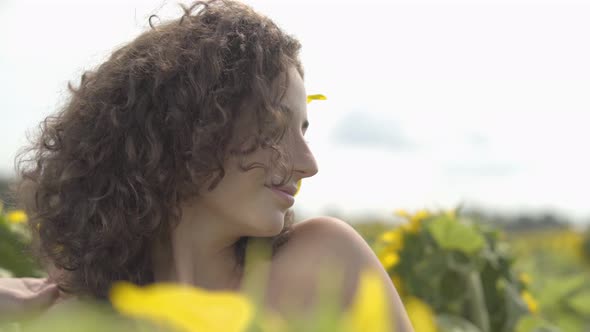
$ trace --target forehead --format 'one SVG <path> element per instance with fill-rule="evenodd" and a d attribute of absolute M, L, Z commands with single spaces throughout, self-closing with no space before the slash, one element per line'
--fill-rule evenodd
<path fill-rule="evenodd" d="M 289 70 L 278 75 L 272 83 L 271 97 L 275 100 L 271 102 L 279 107 L 281 111 L 290 114 L 292 119 L 299 122 L 303 121 L 307 119 L 307 96 L 303 81 L 296 68 L 293 65 Z M 260 106 L 254 96 L 250 96 L 243 101 L 240 107 L 244 110 L 239 115 L 237 121 L 237 127 L 246 130 L 254 125 L 255 119 L 252 115 L 255 108 Z"/>
<path fill-rule="evenodd" d="M 280 104 L 289 111 L 293 112 L 295 117 L 301 117 L 306 118 L 307 114 L 307 97 L 304 83 L 296 68 L 292 65 L 285 75 L 280 75 L 284 77 L 282 80 L 282 87 L 286 89 L 280 101 Z"/>

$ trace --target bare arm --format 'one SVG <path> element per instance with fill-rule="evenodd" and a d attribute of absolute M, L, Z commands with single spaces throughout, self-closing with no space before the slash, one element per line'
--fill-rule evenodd
<path fill-rule="evenodd" d="M 58 297 L 59 293 L 56 285 L 50 282 L 45 278 L 0 278 L 0 318 L 10 318 L 33 311 L 43 311 L 50 307 Z"/>

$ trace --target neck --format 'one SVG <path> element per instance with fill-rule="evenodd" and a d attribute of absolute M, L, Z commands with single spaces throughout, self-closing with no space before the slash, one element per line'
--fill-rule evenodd
<path fill-rule="evenodd" d="M 174 282 L 211 290 L 238 289 L 240 280 L 241 272 L 236 269 L 237 265 L 235 254 L 235 246 L 240 237 L 230 237 L 224 236 L 223 230 L 212 227 L 204 227 L 204 224 L 186 220 L 181 220 L 177 227 L 171 231 L 170 238 L 167 244 L 158 243 L 154 247 L 153 257 L 154 267 L 154 277 L 156 282 Z"/>

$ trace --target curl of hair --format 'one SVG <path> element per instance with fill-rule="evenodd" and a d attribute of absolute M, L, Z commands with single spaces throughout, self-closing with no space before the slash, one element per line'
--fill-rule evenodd
<path fill-rule="evenodd" d="M 47 270 L 54 268 L 62 272 L 56 281 L 63 292 L 107 300 L 110 287 L 116 280 L 125 280 L 141 285 L 155 282 L 151 254 L 156 241 L 169 241 L 171 230 L 181 219 L 180 202 L 197 195 L 201 189 L 212 190 L 224 176 L 223 161 L 229 156 L 245 157 L 259 148 L 273 149 L 271 168 L 278 167 L 284 176 L 278 185 L 285 185 L 291 178 L 290 158 L 280 147 L 290 116 L 278 105 L 287 87 L 281 85 L 278 92 L 273 82 L 285 76 L 290 66 L 295 66 L 303 79 L 303 70 L 298 58 L 300 42 L 285 33 L 270 20 L 242 3 L 228 0 L 196 1 L 191 7 L 182 6 L 184 13 L 180 19 L 164 22 L 147 30 L 129 43 L 115 50 L 108 59 L 94 70 L 85 72 L 77 89 L 68 83 L 70 97 L 61 109 L 40 123 L 38 135 L 17 154 L 16 168 L 19 180 L 14 189 L 17 202 L 27 213 L 33 237 L 31 252 Z M 256 123 L 257 131 L 239 147 L 230 146 L 237 118 L 244 115 Z M 285 226 L 281 233 L 271 239 L 273 252 L 287 240 L 293 221 L 293 211 L 289 210 L 285 217 Z M 234 247 L 238 265 L 243 267 L 244 251 L 249 237 L 242 237 Z M 269 168 L 259 164 L 245 166 L 240 158 L 240 167 L 244 172 L 256 167 Z"/>

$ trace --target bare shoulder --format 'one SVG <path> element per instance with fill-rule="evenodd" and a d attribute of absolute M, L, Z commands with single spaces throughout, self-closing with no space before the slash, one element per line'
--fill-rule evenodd
<path fill-rule="evenodd" d="M 322 273 L 329 273 L 340 293 L 342 308 L 347 309 L 351 304 L 356 293 L 361 272 L 366 269 L 373 269 L 377 271 L 388 288 L 388 295 L 392 304 L 392 313 L 403 321 L 408 319 L 398 294 L 385 270 L 371 248 L 361 235 L 349 223 L 334 217 L 322 216 L 305 220 L 294 225 L 291 237 L 273 261 L 273 266 L 271 272 L 271 290 L 274 295 L 274 305 L 280 306 L 279 299 L 288 298 L 304 308 L 312 308 L 317 294 L 317 286 Z M 398 331 L 413 331 L 410 327 Z"/>
<path fill-rule="evenodd" d="M 322 236 L 326 233 L 330 233 L 336 236 L 346 235 L 355 237 L 358 236 L 362 240 L 354 228 L 346 222 L 335 217 L 325 216 L 320 216 L 305 220 L 294 225 L 294 235 L 309 237 L 311 235 L 319 235 L 318 231 Z"/>
<path fill-rule="evenodd" d="M 371 261 L 373 254 L 369 246 L 359 233 L 348 223 L 338 218 L 326 216 L 322 216 L 305 220 L 295 225 L 291 241 L 285 251 L 285 256 L 301 264 L 307 262 L 317 264 L 317 263 L 324 264 L 330 262 L 334 264 L 339 264 L 341 269 L 345 267 L 341 264 L 345 264 L 349 269 L 356 270 L 367 263 Z M 375 258 L 374 263 L 379 264 L 379 260 Z"/>
<path fill-rule="evenodd" d="M 371 263 L 375 266 L 381 266 L 378 259 L 374 254 L 371 248 L 359 233 L 348 223 L 338 218 L 326 216 L 322 216 L 308 219 L 294 225 L 293 232 L 282 253 L 283 257 L 287 257 L 291 259 L 301 258 L 305 261 L 298 263 L 311 262 L 318 260 L 324 261 L 330 259 L 335 259 L 339 262 L 354 266 L 356 263 L 358 268 Z"/>

